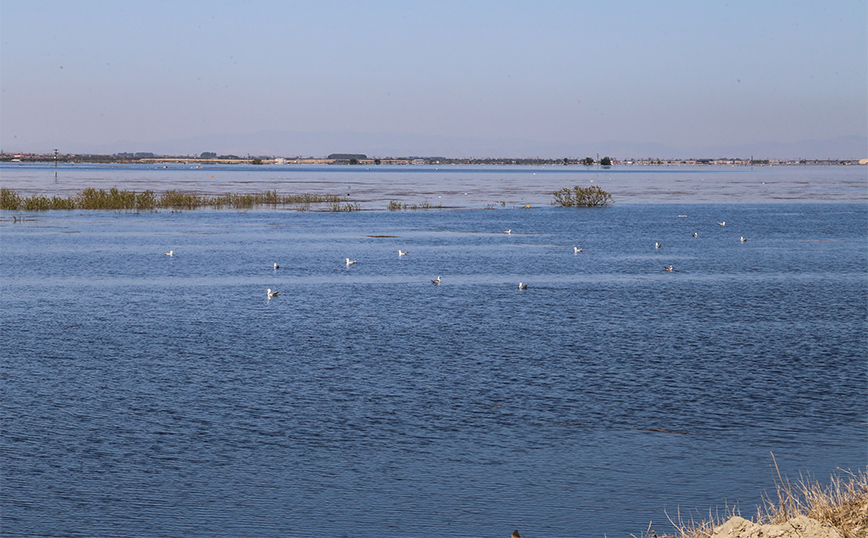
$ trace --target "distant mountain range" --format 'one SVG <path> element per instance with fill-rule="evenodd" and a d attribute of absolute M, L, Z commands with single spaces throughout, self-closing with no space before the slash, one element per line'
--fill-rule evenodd
<path fill-rule="evenodd" d="M 361 153 L 374 157 L 440 156 L 458 158 L 477 157 L 547 158 L 612 156 L 618 159 L 658 158 L 662 159 L 691 158 L 748 158 L 780 160 L 799 159 L 822 159 L 845 160 L 868 158 L 868 136 L 853 135 L 830 139 L 785 143 L 772 142 L 713 147 L 677 147 L 664 144 L 610 141 L 593 144 L 550 144 L 537 141 L 507 138 L 493 139 L 470 137 L 409 134 L 386 134 L 347 132 L 318 132 L 262 131 L 257 133 L 209 135 L 162 141 L 141 142 L 123 141 L 101 145 L 73 141 L 36 144 L 30 148 L 3 148 L 8 151 L 49 152 L 58 147 L 64 153 L 114 154 L 118 153 L 150 152 L 166 155 L 198 155 L 204 151 L 243 156 L 320 157 L 333 153 Z"/>

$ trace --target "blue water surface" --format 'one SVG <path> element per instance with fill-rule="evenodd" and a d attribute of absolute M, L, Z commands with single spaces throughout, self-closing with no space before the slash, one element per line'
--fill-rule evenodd
<path fill-rule="evenodd" d="M 649 527 L 669 532 L 668 513 L 707 517 L 708 510 L 736 506 L 748 516 L 774 486 L 772 452 L 784 475 L 810 474 L 823 482 L 837 470 L 866 467 L 866 383 L 868 371 L 868 207 L 863 204 L 653 204 L 579 210 L 556 208 L 339 213 L 200 211 L 176 213 L 50 212 L 0 219 L 0 326 L 2 330 L 2 514 L 2 536 L 505 537 L 518 528 L 523 537 L 628 537 Z"/>

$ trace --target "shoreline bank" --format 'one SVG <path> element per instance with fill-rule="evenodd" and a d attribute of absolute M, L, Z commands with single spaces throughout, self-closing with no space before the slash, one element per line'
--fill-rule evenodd
<path fill-rule="evenodd" d="M 842 471 L 843 474 L 833 475 L 827 485 L 803 477 L 795 485 L 786 479 L 776 480 L 775 487 L 776 500 L 766 496 L 764 506 L 759 507 L 757 516 L 752 520 L 745 519 L 735 510 L 730 510 L 723 520 L 712 518 L 702 521 L 682 521 L 680 514 L 669 523 L 676 529 L 674 534 L 664 533 L 658 534 L 650 525 L 643 538 L 865 538 L 868 534 L 868 472 L 861 470 L 856 472 Z"/>

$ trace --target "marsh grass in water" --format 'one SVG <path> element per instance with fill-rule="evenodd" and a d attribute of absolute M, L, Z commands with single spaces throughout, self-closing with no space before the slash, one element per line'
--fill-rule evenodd
<path fill-rule="evenodd" d="M 359 203 L 355 203 L 345 202 L 347 203 L 333 202 L 330 208 L 330 212 L 349 212 L 360 211 L 361 207 Z"/>
<path fill-rule="evenodd" d="M 173 190 L 166 191 L 159 195 L 149 190 L 140 192 L 121 190 L 113 188 L 108 191 L 103 189 L 87 188 L 68 198 L 57 196 L 51 198 L 41 195 L 23 197 L 13 190 L 5 187 L 0 189 L 0 209 L 13 211 L 20 210 L 34 211 L 87 209 L 96 210 L 155 211 L 159 209 L 194 209 L 202 207 L 248 209 L 261 205 L 281 206 L 294 205 L 300 210 L 305 210 L 315 204 L 332 204 L 332 212 L 337 205 L 343 211 L 359 209 L 358 204 L 341 206 L 341 197 L 329 194 L 317 195 L 307 193 L 298 195 L 281 195 L 275 190 L 251 194 L 228 193 L 218 196 L 205 196 Z"/>
<path fill-rule="evenodd" d="M 393 200 L 389 202 L 388 209 L 390 211 L 412 210 L 429 209 L 442 209 L 442 204 L 435 205 L 430 203 L 426 201 L 420 204 L 401 203 L 397 201 Z"/>
<path fill-rule="evenodd" d="M 559 205 L 565 207 L 600 207 L 610 205 L 613 201 L 610 194 L 597 185 L 593 185 L 589 187 L 584 187 L 574 186 L 572 189 L 566 188 L 553 192 L 554 200 L 551 205 Z"/>

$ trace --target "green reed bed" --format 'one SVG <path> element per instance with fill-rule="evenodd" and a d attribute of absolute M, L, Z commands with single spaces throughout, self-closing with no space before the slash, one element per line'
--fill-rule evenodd
<path fill-rule="evenodd" d="M 402 203 L 391 199 L 387 208 L 390 211 L 416 210 L 425 209 L 441 209 L 443 208 L 442 204 L 433 205 L 427 201 L 419 204 Z"/>
<path fill-rule="evenodd" d="M 340 196 L 328 194 L 324 195 L 306 194 L 284 195 L 278 194 L 276 190 L 250 194 L 228 193 L 216 196 L 205 196 L 173 190 L 169 190 L 159 194 L 149 190 L 141 192 L 130 191 L 113 188 L 107 191 L 103 189 L 87 188 L 70 197 L 55 196 L 50 198 L 43 195 L 21 196 L 15 190 L 0 187 L 0 209 L 16 211 L 21 210 L 30 211 L 87 209 L 92 210 L 155 211 L 160 209 L 189 210 L 206 207 L 218 209 L 222 208 L 247 209 L 263 205 L 281 206 L 296 205 L 300 209 L 306 209 L 313 204 L 330 204 L 329 211 L 356 211 L 360 209 L 358 204 L 344 203 Z"/>
<path fill-rule="evenodd" d="M 345 203 L 335 202 L 331 204 L 329 211 L 334 212 L 349 212 L 360 211 L 361 207 L 359 203 L 353 203 L 347 202 Z"/>

